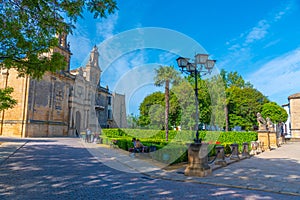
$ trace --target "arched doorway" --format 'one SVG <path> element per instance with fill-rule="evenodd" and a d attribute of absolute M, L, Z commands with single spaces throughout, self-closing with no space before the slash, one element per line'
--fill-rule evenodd
<path fill-rule="evenodd" d="M 77 130 L 76 136 L 78 132 L 79 135 L 81 131 L 81 115 L 79 111 L 76 112 L 75 121 L 75 126 L 76 132 Z"/>

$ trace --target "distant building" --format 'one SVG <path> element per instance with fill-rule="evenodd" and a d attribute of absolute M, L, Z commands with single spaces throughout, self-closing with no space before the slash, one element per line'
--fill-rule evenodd
<path fill-rule="evenodd" d="M 291 126 L 290 115 L 290 111 L 289 104 L 285 104 L 281 106 L 286 110 L 286 111 L 288 114 L 288 118 L 286 122 L 284 124 L 283 130 L 286 138 L 291 138 L 291 129 L 290 131 Z"/>
<path fill-rule="evenodd" d="M 107 85 L 105 88 L 99 85 L 98 86 L 97 95 L 98 95 L 96 99 L 96 114 L 98 119 L 99 125 L 103 128 L 117 128 L 115 127 L 123 128 L 127 128 L 126 110 L 125 99 L 125 95 L 110 92 Z"/>
<path fill-rule="evenodd" d="M 40 81 L 27 76 L 19 78 L 16 70 L 12 69 L 9 70 L 5 69 L 0 69 L 0 87 L 3 88 L 10 86 L 14 88 L 13 97 L 17 100 L 18 104 L 12 109 L 5 110 L 0 113 L 0 135 L 5 136 L 28 137 L 67 136 L 73 136 L 83 131 L 89 127 L 93 131 L 100 131 L 100 127 L 127 127 L 126 120 L 125 95 L 113 94 L 106 88 L 100 86 L 100 82 L 101 70 L 98 63 L 99 53 L 96 45 L 91 51 L 88 63 L 84 66 L 70 71 L 70 60 L 71 54 L 67 40 L 66 35 L 58 35 L 60 45 L 52 50 L 60 53 L 65 56 L 68 65 L 66 69 L 56 73 L 47 72 Z"/>
<path fill-rule="evenodd" d="M 114 92 L 112 95 L 113 105 L 112 103 L 113 119 L 112 127 L 124 127 L 124 128 L 128 126 L 127 124 L 125 100 L 125 95 L 116 93 Z"/>
<path fill-rule="evenodd" d="M 300 138 L 300 93 L 295 93 L 297 94 L 290 95 L 288 98 L 289 102 L 290 116 L 290 121 L 291 127 L 290 125 L 291 134 L 291 138 L 294 139 L 299 140 Z"/>

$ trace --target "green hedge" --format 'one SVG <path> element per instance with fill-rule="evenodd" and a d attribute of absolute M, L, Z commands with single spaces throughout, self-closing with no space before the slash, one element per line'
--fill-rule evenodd
<path fill-rule="evenodd" d="M 153 130 L 133 129 L 102 129 L 102 133 L 104 136 L 112 138 L 113 137 L 120 137 L 118 136 L 127 137 L 133 137 L 141 139 L 150 139 L 153 141 L 165 141 L 166 137 L 165 132 L 164 130 Z M 183 141 L 181 140 L 188 141 L 188 140 L 192 141 L 194 136 L 194 131 L 179 131 L 169 130 L 169 132 L 168 136 L 169 140 L 178 140 Z"/>
<path fill-rule="evenodd" d="M 142 141 L 146 141 L 158 143 L 164 143 L 166 138 L 165 135 L 165 131 L 150 130 L 134 129 L 102 129 L 102 137 L 115 138 L 124 138 L 122 137 L 131 138 L 135 137 Z M 245 142 L 257 141 L 257 132 L 232 132 L 210 131 L 199 131 L 199 136 L 204 142 L 213 143 L 220 142 L 221 144 L 226 143 L 236 143 L 240 145 Z M 184 142 L 192 142 L 195 137 L 195 131 L 179 131 L 169 130 L 169 141 Z"/>
<path fill-rule="evenodd" d="M 102 129 L 102 133 L 103 143 L 110 143 L 111 140 L 118 140 L 118 146 L 122 149 L 128 151 L 129 148 L 133 147 L 132 140 L 133 137 L 140 139 L 142 143 L 146 146 L 155 146 L 161 150 L 156 153 L 152 153 L 152 157 L 160 161 L 174 163 L 183 162 L 187 162 L 187 143 L 191 143 L 195 137 L 195 131 L 179 131 L 169 130 L 169 140 L 167 143 L 165 140 L 165 131 L 157 130 L 128 129 Z M 199 131 L 199 136 L 203 142 L 209 143 L 209 156 L 214 156 L 216 152 L 215 153 L 215 148 L 216 144 L 220 145 L 224 145 L 224 149 L 226 154 L 230 154 L 231 150 L 230 145 L 234 143 L 238 143 L 240 152 L 242 151 L 242 145 L 245 141 L 249 143 L 249 151 L 250 149 L 250 142 L 257 140 L 257 132 L 232 132 L 210 131 Z M 166 160 L 165 154 L 169 154 L 169 158 L 170 159 Z M 174 158 L 178 158 L 175 161 Z"/>

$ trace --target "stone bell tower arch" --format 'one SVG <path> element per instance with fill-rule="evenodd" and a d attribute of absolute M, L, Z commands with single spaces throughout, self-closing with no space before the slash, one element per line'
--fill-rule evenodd
<path fill-rule="evenodd" d="M 101 74 L 101 70 L 99 64 L 99 54 L 97 46 L 95 45 L 90 53 L 90 56 L 87 64 L 86 65 L 86 80 L 92 83 L 93 84 L 97 85 L 99 81 Z"/>
<path fill-rule="evenodd" d="M 58 39 L 58 46 L 53 49 L 53 52 L 57 52 L 64 56 L 67 63 L 66 67 L 65 67 L 64 71 L 70 71 L 70 59 L 72 54 L 70 50 L 70 46 L 68 41 L 67 43 L 67 34 L 65 32 L 61 32 L 63 33 L 56 34 L 56 38 Z"/>

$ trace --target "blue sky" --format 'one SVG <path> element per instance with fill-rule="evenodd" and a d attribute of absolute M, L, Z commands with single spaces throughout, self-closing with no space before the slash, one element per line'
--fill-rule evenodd
<path fill-rule="evenodd" d="M 115 91 L 126 95 L 127 113 L 139 114 L 138 107 L 145 96 L 162 88 L 153 87 L 153 69 L 160 65 L 176 65 L 175 59 L 183 50 L 185 44 L 193 41 L 201 45 L 212 58 L 217 60 L 216 69 L 224 69 L 228 71 L 236 71 L 243 76 L 245 80 L 249 81 L 272 101 L 276 102 L 280 105 L 288 103 L 288 96 L 300 91 L 300 0 L 230 0 L 226 1 L 220 0 L 189 0 L 181 1 L 175 0 L 171 1 L 153 0 L 128 0 L 124 1 L 118 0 L 119 11 L 105 19 L 94 20 L 91 15 L 85 14 L 83 19 L 79 20 L 73 35 L 69 36 L 72 51 L 71 68 L 75 68 L 85 65 L 89 53 L 95 44 L 100 48 L 100 57 L 105 54 L 106 49 L 113 48 L 124 51 L 119 45 L 129 47 L 133 41 L 126 39 L 113 43 L 108 42 L 125 35 L 134 39 L 135 35 L 129 36 L 126 31 L 135 30 L 135 34 L 138 30 L 150 27 L 155 28 L 158 32 L 154 39 L 162 43 L 151 46 L 147 41 L 141 42 L 141 37 L 133 51 L 127 51 L 120 54 L 111 62 L 107 66 L 103 66 L 100 58 L 100 66 L 102 70 L 101 83 L 102 87 L 108 85 L 111 91 Z M 193 57 L 193 53 L 198 53 L 201 49 L 192 47 L 185 52 L 185 56 Z M 162 34 L 165 30 L 169 33 L 185 38 L 180 40 L 175 37 Z M 104 45 L 105 41 L 111 46 Z M 148 36 L 147 40 L 152 39 Z"/>

